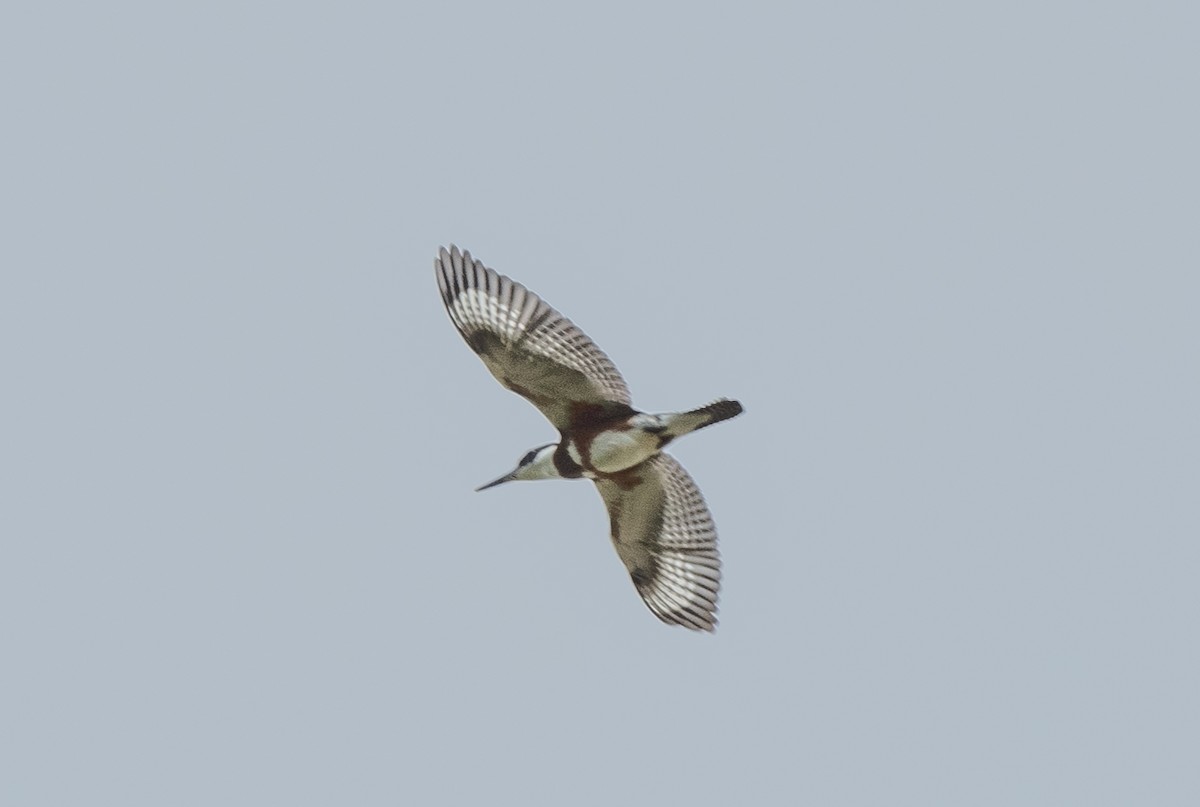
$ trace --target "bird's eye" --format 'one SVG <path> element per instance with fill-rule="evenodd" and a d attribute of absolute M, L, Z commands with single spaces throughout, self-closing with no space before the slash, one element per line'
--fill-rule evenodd
<path fill-rule="evenodd" d="M 520 461 L 519 465 L 526 465 L 533 461 L 536 454 L 536 452 L 531 450 Z"/>

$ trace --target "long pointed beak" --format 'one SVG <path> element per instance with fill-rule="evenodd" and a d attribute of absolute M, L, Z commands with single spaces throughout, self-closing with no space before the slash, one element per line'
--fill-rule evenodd
<path fill-rule="evenodd" d="M 483 485 L 475 489 L 475 492 L 479 492 L 506 482 L 513 481 L 516 477 L 516 470 L 515 470 L 497 479 Z"/>

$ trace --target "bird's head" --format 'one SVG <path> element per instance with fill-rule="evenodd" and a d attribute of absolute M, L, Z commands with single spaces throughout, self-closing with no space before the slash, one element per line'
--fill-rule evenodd
<path fill-rule="evenodd" d="M 562 477 L 554 464 L 553 457 L 558 445 L 552 443 L 532 449 L 523 456 L 514 470 L 503 476 L 476 489 L 477 492 L 514 480 L 532 480 L 556 478 Z"/>

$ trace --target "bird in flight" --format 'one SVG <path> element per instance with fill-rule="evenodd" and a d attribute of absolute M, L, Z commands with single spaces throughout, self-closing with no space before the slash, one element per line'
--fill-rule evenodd
<path fill-rule="evenodd" d="M 595 483 L 610 516 L 611 539 L 639 594 L 653 613 L 663 622 L 711 632 L 716 628 L 720 565 L 715 525 L 698 487 L 678 462 L 661 449 L 680 436 L 740 414 L 744 408 L 737 401 L 721 399 L 692 411 L 650 414 L 633 409 L 627 384 L 609 358 L 574 324 L 526 288 L 453 246 L 440 249 L 434 264 L 443 301 L 453 324 L 499 382 L 537 407 L 560 433 L 559 441 L 534 448 L 524 455 L 513 471 L 477 489 L 483 490 L 513 480 L 590 478 Z"/>

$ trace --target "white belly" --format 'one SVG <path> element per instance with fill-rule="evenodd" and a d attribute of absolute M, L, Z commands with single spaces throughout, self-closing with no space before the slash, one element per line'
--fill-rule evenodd
<path fill-rule="evenodd" d="M 635 428 L 623 431 L 607 431 L 599 433 L 592 441 L 589 447 L 590 465 L 600 472 L 613 473 L 635 466 L 658 453 L 659 437 Z"/>

